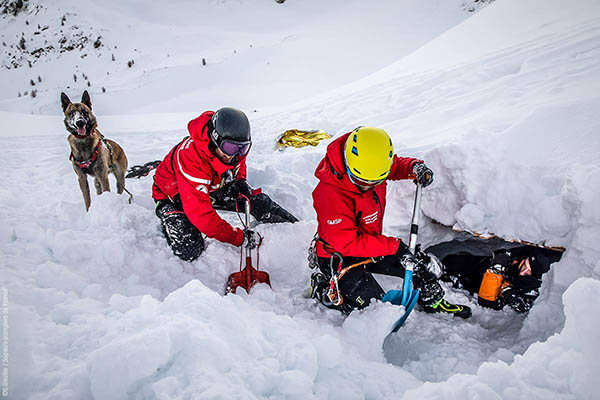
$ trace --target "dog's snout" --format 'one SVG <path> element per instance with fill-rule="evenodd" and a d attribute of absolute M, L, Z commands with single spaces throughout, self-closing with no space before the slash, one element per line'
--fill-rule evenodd
<path fill-rule="evenodd" d="M 78 119 L 75 123 L 78 128 L 81 128 L 85 126 L 85 121 L 82 119 Z"/>

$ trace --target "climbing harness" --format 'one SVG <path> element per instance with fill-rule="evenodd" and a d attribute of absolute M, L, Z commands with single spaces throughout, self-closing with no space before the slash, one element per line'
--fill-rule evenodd
<path fill-rule="evenodd" d="M 334 306 L 340 306 L 343 302 L 343 297 L 340 292 L 339 287 L 339 281 L 352 269 L 366 265 L 376 261 L 376 259 L 372 257 L 350 265 L 343 267 L 343 257 L 339 253 L 334 251 L 332 246 L 328 244 L 316 233 L 314 236 L 308 251 L 308 264 L 310 269 L 318 269 L 319 264 L 316 249 L 316 243 L 319 242 L 323 245 L 325 250 L 330 254 L 330 272 L 329 287 L 326 296 Z M 338 265 L 334 267 L 335 258 L 339 259 Z"/>

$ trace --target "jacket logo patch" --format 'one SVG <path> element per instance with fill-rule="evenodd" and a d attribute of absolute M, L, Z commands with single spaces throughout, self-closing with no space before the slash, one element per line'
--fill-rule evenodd
<path fill-rule="evenodd" d="M 340 224 L 339 223 L 343 220 L 340 218 L 333 220 L 327 220 L 327 223 L 330 225 Z"/>
<path fill-rule="evenodd" d="M 196 185 L 196 190 L 197 190 L 206 194 L 208 194 L 208 190 L 207 186 L 201 184 L 197 186 Z"/>
<path fill-rule="evenodd" d="M 377 221 L 378 217 L 378 211 L 376 211 L 376 212 L 370 215 L 363 217 L 365 224 L 370 224 Z"/>

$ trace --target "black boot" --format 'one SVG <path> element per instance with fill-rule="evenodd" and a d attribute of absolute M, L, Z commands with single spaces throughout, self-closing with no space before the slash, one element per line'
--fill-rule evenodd
<path fill-rule="evenodd" d="M 310 297 L 315 299 L 324 304 L 324 297 L 327 301 L 329 300 L 326 295 L 328 288 L 329 281 L 327 279 L 322 273 L 318 272 L 314 272 L 311 276 L 311 288 Z"/>
<path fill-rule="evenodd" d="M 452 314 L 461 318 L 465 319 L 469 318 L 472 314 L 471 308 L 465 305 L 455 304 L 449 303 L 446 299 L 441 299 L 439 302 L 432 306 L 423 306 L 423 310 L 428 313 L 445 313 Z"/>
<path fill-rule="evenodd" d="M 258 194 L 258 195 L 251 197 L 251 213 L 256 219 L 258 221 L 262 223 L 278 223 L 289 222 L 293 223 L 298 221 L 298 219 L 275 202 L 267 195 L 263 193 Z"/>

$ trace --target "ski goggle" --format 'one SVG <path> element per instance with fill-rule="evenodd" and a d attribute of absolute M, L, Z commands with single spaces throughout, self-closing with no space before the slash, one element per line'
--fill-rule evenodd
<path fill-rule="evenodd" d="M 237 155 L 241 156 L 245 156 L 249 152 L 251 145 L 251 140 L 239 142 L 223 138 L 214 127 L 211 127 L 210 137 L 213 143 L 224 153 L 228 156 L 232 157 Z"/>
<path fill-rule="evenodd" d="M 378 185 L 384 182 L 385 178 L 378 180 L 365 180 L 358 177 L 353 174 L 352 173 L 349 168 L 347 168 L 347 172 L 350 179 L 352 183 L 356 185 L 365 189 L 369 189 Z"/>
<path fill-rule="evenodd" d="M 249 152 L 251 145 L 251 141 L 245 142 L 236 142 L 230 141 L 226 139 L 222 139 L 218 145 L 219 149 L 224 153 L 229 156 L 237 156 L 235 155 L 245 156 Z"/>

